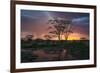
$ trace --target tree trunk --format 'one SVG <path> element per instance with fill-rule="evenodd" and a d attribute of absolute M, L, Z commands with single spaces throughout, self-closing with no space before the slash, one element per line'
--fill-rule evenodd
<path fill-rule="evenodd" d="M 58 39 L 60 42 L 61 38 L 60 40 L 60 35 L 58 35 Z"/>
<path fill-rule="evenodd" d="M 65 36 L 65 40 L 68 40 L 68 35 L 70 34 L 66 33 Z"/>
<path fill-rule="evenodd" d="M 68 40 L 68 36 L 65 36 L 65 40 Z"/>

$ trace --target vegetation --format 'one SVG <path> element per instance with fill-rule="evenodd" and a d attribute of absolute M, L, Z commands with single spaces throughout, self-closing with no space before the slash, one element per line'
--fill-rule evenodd
<path fill-rule="evenodd" d="M 56 18 L 52 20 L 49 20 L 48 24 L 49 23 L 53 25 L 51 26 L 47 29 L 52 29 L 49 33 L 53 34 L 53 35 L 58 37 L 58 40 L 61 40 L 61 36 L 64 35 L 65 36 L 65 40 L 67 40 L 70 33 L 72 33 L 71 28 L 71 24 L 72 26 L 71 21 L 72 20 L 67 20 L 59 18 Z"/>
<path fill-rule="evenodd" d="M 60 44 L 58 40 L 51 40 L 53 41 L 49 40 L 34 40 L 29 43 L 29 41 L 25 42 L 27 41 L 22 40 L 22 44 L 21 42 L 22 46 L 21 47 L 22 49 L 21 58 L 22 56 L 21 61 L 24 62 L 31 62 L 46 61 L 55 61 L 55 59 L 51 60 L 47 59 L 39 60 L 35 60 L 38 58 L 37 55 L 35 55 L 32 53 L 36 51 L 43 50 L 39 52 L 43 52 L 43 51 L 47 53 L 46 55 L 52 52 L 52 56 L 54 54 L 58 55 L 58 54 L 61 55 L 61 54 L 64 49 L 68 51 L 66 54 L 68 53 L 69 54 L 74 58 L 66 59 L 67 58 L 67 54 L 63 59 L 57 58 L 56 61 L 59 60 L 57 61 L 64 60 L 82 60 L 89 59 L 89 44 L 88 46 L 89 42 L 88 40 L 83 40 L 77 41 L 79 40 L 75 41 L 66 41 L 64 40 L 60 41 Z M 60 52 L 58 53 L 56 54 L 56 52 Z"/>

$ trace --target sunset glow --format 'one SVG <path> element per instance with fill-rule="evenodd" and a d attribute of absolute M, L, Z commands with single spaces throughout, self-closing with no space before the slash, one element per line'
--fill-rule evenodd
<path fill-rule="evenodd" d="M 81 38 L 85 37 L 83 38 L 88 39 L 90 38 L 88 38 L 84 35 L 77 33 L 73 33 L 69 35 L 67 40 L 83 40 Z M 64 40 L 65 40 L 65 39 L 64 35 L 61 35 L 61 39 Z M 58 40 L 58 38 L 56 37 L 54 38 L 50 39 L 52 40 Z"/>
<path fill-rule="evenodd" d="M 56 35 L 54 34 L 48 33 L 55 30 L 54 28 L 50 30 L 48 30 L 49 27 L 54 25 L 50 24 L 46 24 L 48 23 L 48 20 L 53 19 L 56 17 L 59 18 L 66 20 L 68 19 L 72 21 L 72 32 L 74 33 L 70 33 L 68 36 L 68 39 L 66 40 L 82 40 L 79 38 L 83 38 L 86 37 L 84 38 L 89 39 L 89 14 L 87 13 L 79 13 L 75 12 L 77 13 L 69 12 L 60 12 L 46 11 L 26 10 L 22 10 L 21 13 L 21 38 L 25 38 L 27 35 L 31 35 L 35 36 L 31 39 L 41 39 L 45 40 L 47 39 L 43 36 L 48 35 L 49 35 L 53 38 L 50 38 L 50 40 L 58 40 L 57 34 L 56 37 L 52 37 L 52 35 Z M 61 40 L 65 40 L 64 33 L 63 35 L 59 35 L 61 36 Z"/>
<path fill-rule="evenodd" d="M 79 34 L 75 33 L 71 34 L 68 38 L 68 40 L 80 40 L 80 36 L 81 37 Z"/>

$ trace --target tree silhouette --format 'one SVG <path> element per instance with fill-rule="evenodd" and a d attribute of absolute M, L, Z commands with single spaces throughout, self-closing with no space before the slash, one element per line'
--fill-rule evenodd
<path fill-rule="evenodd" d="M 64 34 L 65 40 L 68 40 L 68 35 L 69 37 L 70 33 L 74 33 L 72 31 L 68 30 L 69 31 L 65 31 L 65 36 Z"/>
<path fill-rule="evenodd" d="M 26 35 L 27 42 L 28 41 L 32 41 L 34 36 L 32 35 Z"/>
<path fill-rule="evenodd" d="M 71 21 L 70 20 L 66 20 L 61 18 L 56 18 L 52 20 L 47 21 L 49 22 L 47 23 L 54 24 L 47 29 L 51 29 L 53 30 L 48 33 L 50 33 L 57 36 L 59 41 L 60 39 L 61 41 L 61 36 L 64 34 L 66 41 L 68 37 L 68 36 L 71 31 L 70 32 L 71 25 Z"/>
<path fill-rule="evenodd" d="M 85 37 L 81 37 L 80 40 L 87 40 Z"/>
<path fill-rule="evenodd" d="M 50 40 L 52 37 L 49 35 L 44 35 L 44 37 L 46 40 Z"/>

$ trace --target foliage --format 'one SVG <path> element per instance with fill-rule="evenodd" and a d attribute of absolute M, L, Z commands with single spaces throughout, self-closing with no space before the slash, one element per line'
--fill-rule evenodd
<path fill-rule="evenodd" d="M 71 21 L 69 20 L 67 20 L 59 18 L 56 18 L 52 20 L 47 21 L 49 22 L 47 23 L 54 24 L 47 29 L 51 29 L 53 30 L 48 33 L 50 33 L 57 36 L 59 41 L 60 39 L 61 41 L 61 36 L 64 35 L 66 40 L 67 40 L 70 33 L 72 33 L 71 29 L 70 31 L 71 27 Z"/>
<path fill-rule="evenodd" d="M 89 45 L 86 44 L 87 42 L 89 44 L 89 40 L 85 40 L 75 41 L 69 41 L 61 40 L 63 41 L 55 40 L 50 41 L 52 40 L 50 40 L 46 41 L 48 40 L 44 41 L 46 40 L 40 40 L 42 41 L 38 40 L 40 41 L 35 40 L 30 43 L 30 44 L 24 41 L 20 43 L 24 45 L 21 45 L 21 50 L 26 50 L 27 52 L 22 52 L 21 57 L 22 55 L 22 62 L 26 62 L 24 61 L 30 62 L 34 62 L 36 57 L 36 56 L 31 54 L 33 50 L 34 51 L 37 50 L 41 50 L 45 51 L 49 53 L 50 51 L 53 52 L 58 52 L 56 51 L 62 52 L 60 51 L 64 49 L 69 50 L 69 53 L 75 58 L 72 60 L 82 60 L 89 59 Z M 28 52 L 29 50 L 31 52 Z"/>

